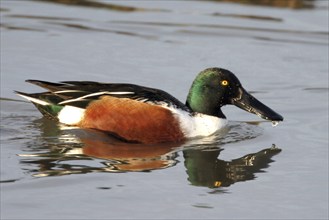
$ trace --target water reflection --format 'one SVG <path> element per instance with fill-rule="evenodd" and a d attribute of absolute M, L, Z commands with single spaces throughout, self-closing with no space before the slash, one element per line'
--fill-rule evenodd
<path fill-rule="evenodd" d="M 25 170 L 35 177 L 57 176 L 75 174 L 84 174 L 94 172 L 106 172 L 110 173 L 125 172 L 148 172 L 154 170 L 169 168 L 176 165 L 180 159 L 179 154 L 182 152 L 188 180 L 192 185 L 212 188 L 227 187 L 237 182 L 245 181 L 254 179 L 256 173 L 261 172 L 273 162 L 272 157 L 282 151 L 275 146 L 228 161 L 219 159 L 223 144 L 230 143 L 257 137 L 261 132 L 257 130 L 259 122 L 243 123 L 233 123 L 219 136 L 191 141 L 186 143 L 147 145 L 126 143 L 99 131 L 85 129 L 62 127 L 54 122 L 46 119 L 38 119 L 32 123 L 42 132 L 42 138 L 29 143 L 24 153 L 20 154 L 22 158 L 20 162 Z"/>
<path fill-rule="evenodd" d="M 285 8 L 299 9 L 308 8 L 314 8 L 314 1 L 310 0 L 210 0 L 216 2 L 228 2 L 244 4 L 253 5 L 265 6 Z M 151 9 L 140 8 L 138 7 L 120 5 L 107 2 L 94 1 L 90 0 L 34 0 L 37 1 L 48 2 L 60 4 L 79 6 L 85 7 L 98 8 L 112 10 L 127 12 L 140 11 L 146 11 Z M 165 10 L 158 10 L 156 11 L 167 11 Z M 154 8 L 150 10 L 155 10 Z"/>
<path fill-rule="evenodd" d="M 184 155 L 184 162 L 188 176 L 188 179 L 192 185 L 199 186 L 205 186 L 210 188 L 227 187 L 237 182 L 251 180 L 255 179 L 255 173 L 264 172 L 262 169 L 267 168 L 272 161 L 273 163 L 272 157 L 282 151 L 274 145 L 270 148 L 264 149 L 258 152 L 249 154 L 230 161 L 226 161 L 218 159 L 221 149 L 215 148 L 207 150 L 200 150 L 192 149 L 183 151 Z"/>
<path fill-rule="evenodd" d="M 314 8 L 314 1 L 312 0 L 214 0 L 212 1 L 224 2 L 228 2 L 244 4 L 251 5 L 268 6 L 273 7 L 288 8 L 297 9 L 310 8 Z"/>
<path fill-rule="evenodd" d="M 33 1 L 38 1 L 54 3 L 67 5 L 74 6 L 88 7 L 93 8 L 97 8 L 125 12 L 144 11 L 164 11 L 166 10 L 154 9 L 149 9 L 137 7 L 121 5 L 119 4 L 110 3 L 109 1 L 103 2 L 91 0 L 35 0 Z"/>
<path fill-rule="evenodd" d="M 56 176 L 72 174 L 81 174 L 93 172 L 117 172 L 140 171 L 149 171 L 157 169 L 161 169 L 171 167 L 177 163 L 176 158 L 178 154 L 172 150 L 179 144 L 162 144 L 149 146 L 140 144 L 130 144 L 121 141 L 104 133 L 95 130 L 74 128 L 58 126 L 56 123 L 46 119 L 40 119 L 33 122 L 41 129 L 43 138 L 40 144 L 44 146 L 36 150 L 35 142 L 29 143 L 25 153 L 18 155 L 22 157 L 21 163 L 25 165 L 32 164 L 38 165 L 30 171 L 34 177 Z"/>
<path fill-rule="evenodd" d="M 37 1 L 47 2 L 54 3 L 68 5 L 80 6 L 84 7 L 99 8 L 113 10 L 130 12 L 132 11 L 136 11 L 137 9 L 138 8 L 132 7 L 119 5 L 115 4 L 105 3 L 95 1 L 85 0 L 34 0 Z"/>
<path fill-rule="evenodd" d="M 185 43 L 181 40 L 169 39 L 164 39 L 164 35 L 158 33 L 171 33 L 170 38 L 183 35 L 194 36 L 227 36 L 257 39 L 263 41 L 304 44 L 327 45 L 326 41 L 328 33 L 324 31 L 299 30 L 290 28 L 283 28 L 281 26 L 271 26 L 272 22 L 284 23 L 284 17 L 263 16 L 256 13 L 230 13 L 220 7 L 211 13 L 207 13 L 202 10 L 193 11 L 193 15 L 203 16 L 211 16 L 215 22 L 206 23 L 189 21 L 183 21 L 173 20 L 170 22 L 163 20 L 149 20 L 146 16 L 144 19 L 132 20 L 127 17 L 121 15 L 137 12 L 146 14 L 149 12 L 154 12 L 166 16 L 169 14 L 183 14 L 190 17 L 191 12 L 177 9 L 171 10 L 160 8 L 143 8 L 132 6 L 118 5 L 117 2 L 100 1 L 82 0 L 33 0 L 49 3 L 88 7 L 96 10 L 101 9 L 117 11 L 118 17 L 112 15 L 104 20 L 103 16 L 101 22 L 97 19 L 67 16 L 31 14 L 17 14 L 11 10 L 2 8 L 4 20 L 0 25 L 0 28 L 11 31 L 25 31 L 42 32 L 57 31 L 61 30 L 68 31 L 86 32 L 95 34 L 102 33 L 114 34 L 155 41 L 162 41 L 166 43 Z M 245 3 L 279 7 L 302 8 L 310 8 L 315 7 L 313 1 L 293 0 L 289 1 L 277 0 L 279 1 L 272 0 L 244 1 L 238 1 L 238 3 Z M 258 20 L 267 25 L 246 25 L 240 24 L 240 19 L 249 20 Z M 217 22 L 222 21 L 220 17 L 229 17 L 237 19 L 235 23 Z M 310 40 L 311 35 L 314 39 Z"/>
<path fill-rule="evenodd" d="M 72 129 L 64 132 L 61 136 L 52 138 L 46 138 L 46 144 L 49 150 L 35 153 L 28 152 L 25 154 L 20 154 L 23 158 L 21 161 L 22 164 L 37 164 L 37 167 L 30 171 L 34 177 L 56 176 L 72 174 L 81 174 L 93 172 L 117 172 L 140 171 L 149 171 L 157 169 L 161 169 L 170 167 L 176 164 L 177 153 L 171 150 L 178 145 L 162 144 L 149 146 L 145 145 L 133 144 L 122 142 L 104 133 L 92 130 Z M 44 128 L 48 128 L 47 124 Z"/>

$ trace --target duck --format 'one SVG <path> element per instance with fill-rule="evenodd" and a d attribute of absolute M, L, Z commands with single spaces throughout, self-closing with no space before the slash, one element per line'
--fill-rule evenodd
<path fill-rule="evenodd" d="M 209 136 L 227 126 L 228 122 L 221 108 L 226 105 L 234 105 L 263 119 L 275 122 L 283 121 L 283 117 L 248 93 L 242 86 L 238 78 L 230 71 L 222 68 L 215 67 L 202 70 L 194 80 L 189 90 L 185 104 L 163 90 L 126 83 L 103 83 L 91 81 L 64 81 L 57 83 L 38 80 L 26 80 L 26 82 L 39 86 L 47 90 L 46 92 L 29 94 L 24 92 L 14 91 L 20 96 L 33 103 L 43 116 L 69 126 L 100 130 L 127 142 L 149 144 L 172 142 L 181 142 L 195 138 Z"/>

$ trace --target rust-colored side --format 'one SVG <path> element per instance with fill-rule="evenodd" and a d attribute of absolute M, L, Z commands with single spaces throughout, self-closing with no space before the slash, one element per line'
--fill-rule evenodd
<path fill-rule="evenodd" d="M 110 141 L 105 140 L 89 139 L 81 139 L 84 144 L 82 149 L 84 154 L 95 158 L 108 159 L 114 161 L 120 161 L 123 163 L 112 163 L 110 169 L 115 169 L 123 171 L 143 171 L 159 169 L 166 168 L 175 165 L 175 153 L 173 152 L 174 148 L 180 146 L 180 143 L 163 143 L 148 145 L 150 144 L 142 144 L 119 142 L 118 141 L 113 143 Z"/>
<path fill-rule="evenodd" d="M 113 133 L 128 141 L 134 141 L 144 143 L 177 142 L 185 139 L 178 122 L 173 115 L 170 110 L 157 106 L 125 98 L 119 98 L 108 96 L 103 96 L 98 100 L 91 103 L 87 108 L 83 119 L 80 123 L 79 126 L 87 128 L 92 128 Z"/>

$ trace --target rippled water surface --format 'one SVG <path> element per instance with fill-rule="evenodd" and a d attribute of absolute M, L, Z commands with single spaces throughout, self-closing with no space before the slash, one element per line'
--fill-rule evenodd
<path fill-rule="evenodd" d="M 229 1 L 72 1 L 36 1 L 30 0 L 16 1 L 2 0 L 1 8 L 1 219 L 237 219 L 328 219 L 328 1 L 244 1 L 240 4 Z M 245 88 L 260 100 L 284 116 L 285 121 L 275 126 L 233 106 L 224 107 L 223 111 L 230 120 L 227 128 L 210 137 L 192 140 L 178 144 L 141 145 L 123 143 L 103 133 L 87 129 L 69 128 L 43 118 L 33 105 L 16 97 L 13 91 L 36 92 L 43 90 L 23 81 L 27 79 L 38 79 L 50 81 L 79 80 L 89 80 L 105 82 L 127 82 L 163 89 L 184 102 L 190 85 L 198 72 L 212 66 L 223 67 L 236 73 Z"/>

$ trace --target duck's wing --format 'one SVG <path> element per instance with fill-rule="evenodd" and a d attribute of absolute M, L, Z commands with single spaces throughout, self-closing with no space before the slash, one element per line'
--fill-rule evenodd
<path fill-rule="evenodd" d="M 107 95 L 119 98 L 127 98 L 146 103 L 172 106 L 190 112 L 189 108 L 177 99 L 168 93 L 161 90 L 132 84 L 112 83 L 102 83 L 90 81 L 65 81 L 58 83 L 36 80 L 27 80 L 27 82 L 37 85 L 48 90 L 49 91 L 45 93 L 29 94 L 17 92 L 21 95 L 30 96 L 36 99 L 40 98 L 42 100 L 46 98 L 54 104 L 62 106 L 69 105 L 81 108 L 82 107 L 86 107 L 91 101 L 96 100 L 103 96 Z"/>

